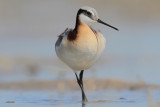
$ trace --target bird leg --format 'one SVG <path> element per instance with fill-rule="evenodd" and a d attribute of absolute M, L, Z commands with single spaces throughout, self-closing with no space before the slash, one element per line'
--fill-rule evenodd
<path fill-rule="evenodd" d="M 79 75 L 79 79 L 81 83 L 81 84 L 83 88 L 83 74 L 84 70 L 81 70 L 81 71 Z"/>
<path fill-rule="evenodd" d="M 83 71 L 85 70 L 82 70 L 79 75 L 79 79 L 76 73 L 75 74 L 77 79 L 77 83 L 78 83 L 81 89 L 82 95 L 82 101 L 83 103 L 88 101 L 84 91 L 83 84 Z"/>

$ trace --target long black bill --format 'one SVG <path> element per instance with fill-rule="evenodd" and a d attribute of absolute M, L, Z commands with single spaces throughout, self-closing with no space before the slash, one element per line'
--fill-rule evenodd
<path fill-rule="evenodd" d="M 118 29 L 106 23 L 99 19 L 96 21 L 98 22 L 105 25 L 110 27 L 118 31 L 120 31 Z"/>

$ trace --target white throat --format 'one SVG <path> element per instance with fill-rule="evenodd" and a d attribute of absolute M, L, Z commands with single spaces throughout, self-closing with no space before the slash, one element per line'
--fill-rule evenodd
<path fill-rule="evenodd" d="M 81 22 L 81 23 L 86 24 L 89 26 L 90 26 L 96 22 L 97 21 L 95 21 L 91 19 L 87 16 L 83 15 L 85 14 L 80 14 L 79 19 Z"/>

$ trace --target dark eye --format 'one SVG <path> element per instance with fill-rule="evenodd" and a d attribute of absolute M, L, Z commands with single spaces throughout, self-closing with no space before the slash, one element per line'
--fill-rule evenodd
<path fill-rule="evenodd" d="M 91 16 L 91 13 L 87 11 L 88 12 L 86 12 L 88 16 Z"/>

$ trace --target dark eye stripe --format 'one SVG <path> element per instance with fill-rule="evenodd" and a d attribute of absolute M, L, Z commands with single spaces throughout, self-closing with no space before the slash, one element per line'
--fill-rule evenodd
<path fill-rule="evenodd" d="M 91 16 L 91 13 L 87 11 L 87 15 L 90 16 Z"/>
<path fill-rule="evenodd" d="M 90 13 L 90 12 L 86 10 L 81 9 L 78 11 L 78 15 L 82 13 L 91 18 L 92 20 L 92 13 Z"/>

